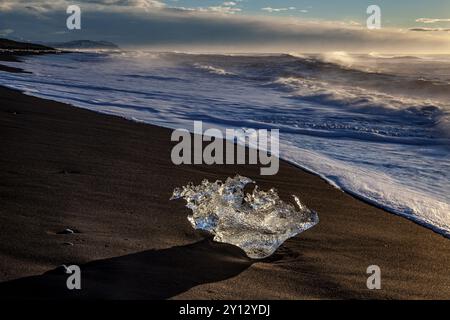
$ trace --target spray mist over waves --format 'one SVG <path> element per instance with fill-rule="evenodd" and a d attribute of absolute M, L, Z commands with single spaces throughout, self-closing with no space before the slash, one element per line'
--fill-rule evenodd
<path fill-rule="evenodd" d="M 427 120 L 428 124 L 427 136 L 431 138 L 442 138 L 441 144 L 449 144 L 450 134 L 450 58 L 446 57 L 437 61 L 447 63 L 448 78 L 437 78 L 434 74 L 436 65 L 432 57 L 396 56 L 380 56 L 375 54 L 363 55 L 352 55 L 345 52 L 332 52 L 315 55 L 308 55 L 292 53 L 285 55 L 264 57 L 271 63 L 261 63 L 250 60 L 248 64 L 239 68 L 244 71 L 239 74 L 243 79 L 248 79 L 265 81 L 266 85 L 276 87 L 285 92 L 289 92 L 291 97 L 300 101 L 306 101 L 328 105 L 339 106 L 343 109 L 366 114 L 391 116 L 397 119 L 403 117 L 405 121 L 411 120 L 420 124 Z M 416 69 L 410 65 L 412 60 L 428 62 L 421 65 Z M 398 74 L 398 70 L 410 70 L 410 74 Z M 398 135 L 397 130 L 393 135 Z M 389 59 L 389 63 L 384 62 Z"/>
<path fill-rule="evenodd" d="M 405 122 L 409 119 L 414 122 L 419 122 L 419 124 L 425 121 L 429 121 L 429 130 L 423 131 L 419 137 L 436 139 L 433 143 L 439 142 L 443 144 L 450 144 L 450 115 L 446 107 L 441 105 L 437 102 L 426 99 L 416 99 L 400 96 L 395 96 L 372 90 L 354 86 L 332 85 L 326 82 L 320 81 L 309 80 L 305 78 L 296 78 L 292 77 L 286 78 L 280 77 L 272 83 L 281 86 L 282 89 L 290 93 L 292 98 L 296 98 L 300 100 L 325 104 L 330 104 L 344 108 L 350 111 L 368 115 L 403 118 Z M 372 133 L 381 134 L 388 136 L 399 136 L 402 132 L 399 130 L 388 131 L 374 129 Z M 413 137 L 413 132 L 409 131 L 406 133 L 409 137 Z"/>

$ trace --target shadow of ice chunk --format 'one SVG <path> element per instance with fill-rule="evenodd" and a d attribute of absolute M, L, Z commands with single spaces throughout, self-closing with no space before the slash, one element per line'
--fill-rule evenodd
<path fill-rule="evenodd" d="M 316 225 L 319 221 L 318 214 L 304 206 L 297 197 L 293 196 L 298 207 L 284 202 L 279 197 L 276 190 L 260 191 L 256 185 L 252 194 L 244 195 L 243 190 L 247 184 L 254 183 L 251 179 L 238 175 L 233 178 L 228 178 L 223 184 L 220 180 L 212 183 L 207 180 L 196 186 L 190 183 L 186 186 L 174 190 L 171 200 L 183 198 L 188 202 L 186 206 L 194 212 L 188 219 L 194 228 L 207 231 L 214 235 L 215 241 L 234 245 L 240 247 L 251 259 L 262 259 L 271 255 L 288 239 Z"/>

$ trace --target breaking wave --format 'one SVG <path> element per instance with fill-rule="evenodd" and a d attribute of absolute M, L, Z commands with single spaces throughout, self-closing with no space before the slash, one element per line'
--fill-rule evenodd
<path fill-rule="evenodd" d="M 194 64 L 195 67 L 201 70 L 204 70 L 212 74 L 221 75 L 234 75 L 234 73 L 230 72 L 228 72 L 225 70 L 221 68 L 214 67 L 210 65 Z"/>

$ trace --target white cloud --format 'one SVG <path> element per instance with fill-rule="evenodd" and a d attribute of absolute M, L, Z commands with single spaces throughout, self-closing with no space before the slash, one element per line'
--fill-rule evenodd
<path fill-rule="evenodd" d="M 361 23 L 353 20 L 349 20 L 347 23 L 352 26 L 361 26 Z"/>
<path fill-rule="evenodd" d="M 417 21 L 415 22 L 419 22 L 429 24 L 437 23 L 442 22 L 450 22 L 450 19 L 446 19 L 430 18 L 419 18 L 415 20 Z"/>
<path fill-rule="evenodd" d="M 297 9 L 294 7 L 279 8 L 265 7 L 260 9 L 263 11 L 266 11 L 271 13 L 275 12 L 279 12 L 293 10 Z"/>
<path fill-rule="evenodd" d="M 207 13 L 228 14 L 234 14 L 242 11 L 242 9 L 235 7 L 238 3 L 231 1 L 229 2 L 224 2 L 222 5 L 205 7 L 167 7 L 167 9 L 172 10 L 186 11 L 190 12 Z"/>
<path fill-rule="evenodd" d="M 239 8 L 228 6 L 212 6 L 205 8 L 199 7 L 201 8 L 197 8 L 197 11 L 204 12 L 211 12 L 227 14 L 233 14 L 241 11 L 241 9 Z"/>
<path fill-rule="evenodd" d="M 450 32 L 450 28 L 430 28 L 421 27 L 417 28 L 411 28 L 408 30 L 412 31 L 433 32 Z"/>

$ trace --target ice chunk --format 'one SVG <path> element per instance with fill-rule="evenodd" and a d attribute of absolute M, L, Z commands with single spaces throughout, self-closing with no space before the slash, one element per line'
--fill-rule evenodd
<path fill-rule="evenodd" d="M 284 241 L 316 225 L 319 221 L 318 214 L 304 206 L 297 197 L 293 196 L 297 206 L 283 202 L 279 197 L 276 190 L 260 191 L 256 186 L 251 194 L 244 195 L 244 186 L 255 182 L 248 178 L 238 175 L 233 178 L 228 178 L 223 184 L 220 180 L 212 183 L 205 179 L 199 186 L 191 183 L 184 187 L 175 189 L 171 200 L 183 198 L 187 201 L 187 207 L 194 212 L 187 218 L 194 228 L 207 231 L 214 235 L 214 241 L 231 244 L 240 247 L 250 258 L 259 259 L 265 258 L 273 254 Z"/>

